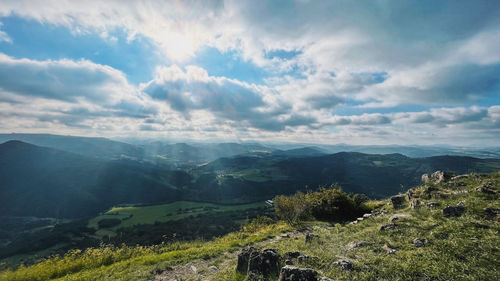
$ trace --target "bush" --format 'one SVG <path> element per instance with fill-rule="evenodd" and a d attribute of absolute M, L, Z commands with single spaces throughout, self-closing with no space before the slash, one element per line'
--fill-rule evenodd
<path fill-rule="evenodd" d="M 300 192 L 291 196 L 278 196 L 274 198 L 276 215 L 285 221 L 290 224 L 295 224 L 313 217 L 318 220 L 335 221 L 345 221 L 353 219 L 371 210 L 365 203 L 369 198 L 363 194 L 357 194 L 349 195 L 342 191 L 338 185 L 331 185 L 329 189 L 321 185 L 317 192 L 308 192 L 306 195 Z"/>
<path fill-rule="evenodd" d="M 276 215 L 288 223 L 292 225 L 296 224 L 307 219 L 311 218 L 310 206 L 306 200 L 306 196 L 303 192 L 299 192 L 292 196 L 285 196 L 283 195 L 277 196 L 273 199 L 275 208 Z"/>

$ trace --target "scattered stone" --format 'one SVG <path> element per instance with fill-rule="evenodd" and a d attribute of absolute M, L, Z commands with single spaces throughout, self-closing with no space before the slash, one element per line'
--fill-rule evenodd
<path fill-rule="evenodd" d="M 429 176 L 428 174 L 423 174 L 421 178 L 422 182 L 425 184 L 432 182 L 437 184 L 443 182 L 447 181 L 454 177 L 456 175 L 454 174 L 449 172 L 437 171 L 435 172 Z"/>
<path fill-rule="evenodd" d="M 220 271 L 219 270 L 216 266 L 212 265 L 213 266 L 209 266 L 208 269 L 210 271 L 213 273 Z"/>
<path fill-rule="evenodd" d="M 285 265 L 293 265 L 293 261 L 289 259 L 285 260 Z"/>
<path fill-rule="evenodd" d="M 193 270 L 193 273 L 197 273 L 197 268 L 195 266 L 191 265 L 190 268 L 192 272 Z"/>
<path fill-rule="evenodd" d="M 404 196 L 402 195 L 397 195 L 392 197 L 391 196 L 391 201 L 394 209 L 399 209 L 403 207 L 405 200 Z"/>
<path fill-rule="evenodd" d="M 307 233 L 305 237 L 305 243 L 309 243 L 313 241 L 314 240 L 319 238 L 319 236 L 311 233 Z"/>
<path fill-rule="evenodd" d="M 407 219 L 405 218 L 409 218 L 412 216 L 408 214 L 397 213 L 399 214 L 395 214 L 389 218 L 390 223 L 391 222 L 394 222 L 400 220 Z"/>
<path fill-rule="evenodd" d="M 485 208 L 484 211 L 485 215 L 490 219 L 498 219 L 500 215 L 500 209 L 498 208 Z"/>
<path fill-rule="evenodd" d="M 448 206 L 442 210 L 445 217 L 460 217 L 466 211 L 466 207 L 465 207 L 460 203 L 455 206 Z"/>
<path fill-rule="evenodd" d="M 461 175 L 458 175 L 451 178 L 451 180 L 458 180 L 468 178 L 472 175 L 469 174 L 465 174 Z"/>
<path fill-rule="evenodd" d="M 366 246 L 371 244 L 371 243 L 364 241 L 354 241 L 347 244 L 348 251 L 352 251 L 358 248 Z"/>
<path fill-rule="evenodd" d="M 358 223 L 357 219 L 356 221 L 350 222 L 350 224 L 357 224 Z"/>
<path fill-rule="evenodd" d="M 417 197 L 416 195 L 416 191 L 413 189 L 409 189 L 407 192 L 407 196 L 408 200 L 412 200 L 410 199 Z"/>
<path fill-rule="evenodd" d="M 264 276 L 264 277 L 268 277 L 274 275 L 278 276 L 279 268 L 279 261 L 280 257 L 276 249 L 266 249 L 261 252 L 259 251 L 254 251 L 250 254 L 249 258 L 248 267 L 248 272 L 254 272 Z"/>
<path fill-rule="evenodd" d="M 300 268 L 288 265 L 286 265 L 286 266 L 282 268 L 280 274 L 279 281 L 318 281 L 317 277 L 318 273 L 314 270 L 307 268 Z"/>
<path fill-rule="evenodd" d="M 427 240 L 426 239 L 416 238 L 415 240 L 414 238 L 413 245 L 418 248 L 420 247 L 424 247 L 427 242 Z"/>
<path fill-rule="evenodd" d="M 493 182 L 487 182 L 485 183 L 476 189 L 477 192 L 488 194 L 494 194 L 497 192 L 494 190 L 495 186 Z"/>
<path fill-rule="evenodd" d="M 237 264 L 236 271 L 241 273 L 243 274 L 247 274 L 250 255 L 252 253 L 259 250 L 253 247 L 244 247 L 238 255 L 238 259 Z"/>
<path fill-rule="evenodd" d="M 381 248 L 384 249 L 388 254 L 392 254 L 396 253 L 397 250 L 395 249 L 390 248 L 387 244 L 383 244 L 385 245 Z"/>
<path fill-rule="evenodd" d="M 365 219 L 362 217 L 358 218 L 357 217 L 357 221 L 363 221 Z"/>
<path fill-rule="evenodd" d="M 413 209 L 416 209 L 421 207 L 424 206 L 424 202 L 418 199 L 411 199 L 410 203 L 410 207 Z"/>
<path fill-rule="evenodd" d="M 345 260 L 341 260 L 333 263 L 335 265 L 341 266 L 343 271 L 350 271 L 354 270 L 353 264 L 349 261 Z"/>
<path fill-rule="evenodd" d="M 386 230 L 395 229 L 396 227 L 396 225 L 392 223 L 388 224 L 385 224 L 380 227 L 381 232 L 382 231 Z"/>
<path fill-rule="evenodd" d="M 280 235 L 282 239 L 283 238 L 290 238 L 290 235 L 286 233 L 284 233 Z"/>
<path fill-rule="evenodd" d="M 298 258 L 301 254 L 301 253 L 297 251 L 292 251 L 294 252 L 286 252 L 285 255 L 289 258 Z"/>
<path fill-rule="evenodd" d="M 435 191 L 438 191 L 439 189 L 433 186 L 429 186 L 425 188 L 423 192 L 424 194 L 428 195 Z"/>
<path fill-rule="evenodd" d="M 363 215 L 363 218 L 369 218 L 373 215 L 371 213 L 367 213 Z"/>
<path fill-rule="evenodd" d="M 150 272 L 154 275 L 158 275 L 162 274 L 165 270 L 164 269 L 156 268 L 154 269 Z"/>
<path fill-rule="evenodd" d="M 425 204 L 427 205 L 426 206 L 429 208 L 436 208 L 440 206 L 441 204 L 438 202 L 429 202 Z"/>
<path fill-rule="evenodd" d="M 297 258 L 299 264 L 300 263 L 304 263 L 308 262 L 312 260 L 316 260 L 319 258 L 315 256 L 311 256 L 303 254 L 301 255 Z"/>

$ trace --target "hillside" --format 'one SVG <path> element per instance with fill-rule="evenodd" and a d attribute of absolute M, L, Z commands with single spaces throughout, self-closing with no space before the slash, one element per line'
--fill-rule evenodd
<path fill-rule="evenodd" d="M 433 178 L 426 184 L 413 189 L 399 197 L 404 200 L 389 200 L 368 202 L 378 208 L 353 223 L 333 223 L 314 221 L 303 222 L 300 226 L 292 227 L 280 222 L 269 224 L 264 221 L 251 223 L 241 231 L 207 242 L 176 243 L 149 247 L 126 247 L 120 248 L 104 247 L 83 252 L 73 251 L 62 257 L 56 257 L 34 265 L 0 273 L 0 280 L 172 280 L 245 280 L 246 274 L 235 271 L 238 262 L 245 264 L 243 246 L 252 245 L 258 250 L 250 250 L 260 255 L 258 249 L 276 249 L 265 252 L 272 261 L 269 267 L 259 266 L 260 262 L 248 267 L 257 281 L 264 268 L 270 269 L 270 280 L 277 280 L 279 274 L 274 275 L 275 269 L 284 275 L 288 272 L 310 273 L 311 277 L 303 280 L 332 280 L 498 280 L 500 276 L 499 268 L 500 222 L 500 173 L 495 173 L 487 176 L 472 174 L 439 181 L 439 177 Z"/>
<path fill-rule="evenodd" d="M 63 218 L 75 218 L 95 215 L 101 211 L 121 203 L 149 203 L 174 201 L 181 198 L 180 189 L 188 183 L 191 178 L 185 172 L 179 171 L 160 170 L 152 166 L 142 164 L 138 165 L 133 162 L 113 161 L 104 161 L 58 150 L 36 146 L 18 141 L 10 141 L 0 145 L 0 177 L 2 181 L 0 188 L 0 211 L 3 216 L 29 216 Z"/>
<path fill-rule="evenodd" d="M 483 173 L 488 173 L 500 170 L 500 160 L 492 159 L 483 159 L 460 156 L 439 156 L 424 158 L 410 158 L 400 154 L 390 154 L 382 155 L 351 152 L 341 152 L 335 154 L 315 156 L 287 157 L 281 154 L 242 155 L 230 158 L 222 158 L 200 167 L 191 171 L 194 176 L 198 176 L 202 183 L 192 189 L 194 196 L 202 196 L 216 200 L 238 199 L 242 200 L 249 199 L 249 194 L 255 199 L 265 199 L 278 194 L 291 194 L 298 190 L 314 189 L 321 185 L 329 185 L 333 183 L 339 183 L 346 192 L 363 193 L 373 198 L 383 198 L 408 189 L 419 184 L 421 174 L 439 170 L 451 171 L 458 174 L 474 172 Z"/>

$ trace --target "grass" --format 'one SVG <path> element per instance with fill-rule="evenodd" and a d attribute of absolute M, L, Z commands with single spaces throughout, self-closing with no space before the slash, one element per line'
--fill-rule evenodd
<path fill-rule="evenodd" d="M 222 254 L 228 251 L 233 251 L 250 244 L 270 238 L 290 229 L 287 225 L 281 223 L 262 227 L 253 232 L 243 231 L 229 234 L 211 241 L 198 241 L 183 243 L 175 243 L 150 247 L 130 247 L 124 246 L 116 248 L 111 246 L 105 246 L 96 249 L 92 248 L 84 251 L 70 251 L 64 257 L 57 256 L 29 267 L 22 266 L 15 270 L 7 270 L 0 273 L 0 280 L 10 281 L 31 280 L 35 281 L 50 280 L 143 280 L 153 277 L 151 271 L 158 268 L 165 269 L 178 264 L 182 264 L 197 259 L 208 259 Z"/>
<path fill-rule="evenodd" d="M 433 210 L 425 207 L 413 209 L 408 207 L 398 210 L 393 210 L 387 199 L 381 207 L 388 213 L 362 221 L 357 224 L 336 224 L 332 230 L 317 222 L 309 222 L 313 232 L 320 237 L 311 243 L 305 243 L 304 239 L 283 239 L 271 246 L 283 254 L 288 251 L 297 251 L 318 258 L 310 262 L 298 266 L 314 268 L 322 275 L 337 280 L 490 280 L 500 280 L 500 222 L 496 219 L 486 219 L 483 209 L 487 207 L 500 208 L 499 194 L 485 194 L 476 191 L 476 187 L 487 181 L 495 183 L 496 191 L 500 192 L 500 174 L 496 173 L 487 178 L 475 177 L 447 183 L 436 185 L 437 190 L 424 200 L 423 192 L 427 186 L 421 186 L 416 192 L 422 194 L 421 200 L 428 202 L 439 202 L 442 206 Z M 462 201 L 468 209 L 463 216 L 455 218 L 445 218 L 441 210 L 448 205 L 454 205 Z M 379 226 L 389 223 L 389 218 L 396 213 L 404 213 L 412 216 L 396 221 L 397 229 L 381 231 Z M 333 263 L 341 259 L 350 260 L 354 266 L 354 271 L 344 271 Z M 235 273 L 231 270 L 220 273 L 219 280 L 237 280 Z M 414 238 L 427 239 L 425 247 L 418 248 L 413 245 Z M 368 244 L 350 251 L 348 243 L 364 241 Z M 384 248 L 396 249 L 395 253 L 389 254 Z M 263 244 L 262 248 L 271 247 Z"/>
<path fill-rule="evenodd" d="M 247 204 L 233 205 L 223 205 L 211 203 L 206 203 L 186 201 L 179 201 L 171 203 L 159 205 L 145 206 L 115 207 L 101 215 L 90 220 L 88 226 L 97 229 L 96 235 L 100 237 L 109 236 L 116 236 L 115 230 L 124 227 L 129 227 L 141 224 L 153 224 L 156 222 L 164 222 L 176 220 L 209 212 L 220 212 L 242 210 L 265 207 L 264 202 L 260 202 Z M 109 228 L 98 229 L 98 221 L 112 218 L 121 219 L 120 224 Z"/>
<path fill-rule="evenodd" d="M 235 255 L 227 255 L 247 245 L 261 241 L 259 248 L 276 248 L 282 255 L 289 251 L 297 251 L 317 258 L 297 266 L 314 268 L 323 276 L 339 280 L 500 280 L 500 223 L 498 219 L 485 217 L 484 208 L 500 208 L 500 172 L 486 177 L 476 176 L 435 185 L 436 191 L 426 192 L 429 185 L 416 188 L 414 192 L 422 202 L 438 202 L 442 206 L 432 209 L 425 207 L 394 210 L 388 200 L 369 202 L 386 213 L 372 217 L 356 224 L 335 224 L 332 229 L 328 223 L 315 221 L 305 222 L 302 227 L 306 226 L 319 237 L 308 244 L 301 238 L 283 238 L 269 243 L 268 239 L 293 228 L 281 222 L 247 231 L 236 232 L 210 241 L 197 241 L 186 243 L 176 243 L 147 247 L 103 247 L 82 252 L 72 251 L 62 257 L 55 257 L 29 267 L 0 272 L 0 280 L 95 280 L 148 280 L 153 277 L 152 270 L 169 268 L 199 259 L 210 259 L 212 264 L 220 266 L 220 270 L 209 280 L 242 281 L 246 278 L 234 271 L 236 260 Z M 468 209 L 461 217 L 444 217 L 442 209 L 448 205 L 454 205 L 461 202 Z M 397 220 L 395 229 L 380 231 L 380 225 L 387 224 L 394 213 L 407 213 L 410 217 Z M 496 194 L 479 193 L 476 188 L 486 182 L 492 181 Z M 340 259 L 350 260 L 353 264 L 354 271 L 344 271 L 333 263 Z M 413 245 L 414 238 L 426 239 L 426 246 L 418 248 Z M 367 241 L 365 246 L 349 250 L 349 243 Z M 395 249 L 395 253 L 388 253 L 386 248 Z"/>

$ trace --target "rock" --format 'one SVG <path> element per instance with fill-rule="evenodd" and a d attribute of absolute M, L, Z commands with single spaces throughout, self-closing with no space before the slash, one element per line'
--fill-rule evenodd
<path fill-rule="evenodd" d="M 415 240 L 414 238 L 413 245 L 418 248 L 419 247 L 424 247 L 427 242 L 427 240 L 426 239 L 416 238 Z"/>
<path fill-rule="evenodd" d="M 402 195 L 397 195 L 392 197 L 391 196 L 391 201 L 394 209 L 398 209 L 402 208 L 405 202 L 405 197 Z"/>
<path fill-rule="evenodd" d="M 266 249 L 261 252 L 259 251 L 254 251 L 250 253 L 248 264 L 248 272 L 254 272 L 263 276 L 267 277 L 275 275 L 277 276 L 279 272 L 279 261 L 280 257 L 276 249 Z"/>
<path fill-rule="evenodd" d="M 387 244 L 383 244 L 385 245 L 381 248 L 384 249 L 388 254 L 392 254 L 396 253 L 397 250 L 395 249 L 390 248 Z"/>
<path fill-rule="evenodd" d="M 425 173 L 425 175 L 424 173 L 421 177 L 421 182 L 424 184 L 426 184 L 430 182 L 430 177 L 429 175 Z"/>
<path fill-rule="evenodd" d="M 280 235 L 282 236 L 280 237 L 285 238 L 290 238 L 290 235 L 286 233 L 284 233 Z"/>
<path fill-rule="evenodd" d="M 242 274 L 246 274 L 248 271 L 248 269 L 250 254 L 256 251 L 260 251 L 259 250 L 253 247 L 244 247 L 238 255 L 238 259 L 237 264 L 236 271 L 242 273 Z"/>
<path fill-rule="evenodd" d="M 445 217 L 459 217 L 466 211 L 466 207 L 465 207 L 459 203 L 455 206 L 448 206 L 442 210 Z"/>
<path fill-rule="evenodd" d="M 300 268 L 288 265 L 286 265 L 286 266 L 282 268 L 280 274 L 279 281 L 318 281 L 317 277 L 318 273 L 314 270 L 307 268 Z"/>
<path fill-rule="evenodd" d="M 293 261 L 289 259 L 285 260 L 285 265 L 293 265 Z"/>
<path fill-rule="evenodd" d="M 412 216 L 408 214 L 397 213 L 399 214 L 395 214 L 389 218 L 390 223 L 391 222 L 394 222 L 400 220 L 407 219 L 405 218 L 409 218 Z"/>
<path fill-rule="evenodd" d="M 395 229 L 396 227 L 396 225 L 392 223 L 388 224 L 385 224 L 380 227 L 381 232 L 382 231 L 386 230 Z"/>
<path fill-rule="evenodd" d="M 350 271 L 354 270 L 353 264 L 349 261 L 345 260 L 342 260 L 335 262 L 332 264 L 339 266 L 341 266 L 342 270 L 346 271 Z"/>
<path fill-rule="evenodd" d="M 429 208 L 436 208 L 440 206 L 440 203 L 438 202 L 430 202 L 426 203 L 426 206 Z"/>
<path fill-rule="evenodd" d="M 421 200 L 417 199 L 411 199 L 410 203 L 410 207 L 413 209 L 416 209 L 421 207 L 425 205 L 424 204 Z"/>
<path fill-rule="evenodd" d="M 357 217 L 357 221 L 363 221 L 365 219 L 362 217 L 358 218 Z"/>
<path fill-rule="evenodd" d="M 498 208 L 486 208 L 485 207 L 484 212 L 488 219 L 498 219 L 498 218 L 500 215 L 500 209 Z"/>
<path fill-rule="evenodd" d="M 153 275 L 158 275 L 162 274 L 165 270 L 158 268 L 153 269 L 151 272 Z"/>
<path fill-rule="evenodd" d="M 494 194 L 497 192 L 494 190 L 495 186 L 493 182 L 487 182 L 485 183 L 476 189 L 477 192 L 479 192 L 487 194 Z"/>
<path fill-rule="evenodd" d="M 366 246 L 370 244 L 369 242 L 363 241 L 354 241 L 347 244 L 348 251 L 352 251 L 358 248 Z"/>
<path fill-rule="evenodd" d="M 464 175 L 458 175 L 451 178 L 451 180 L 455 180 L 453 181 L 458 180 L 468 178 L 472 175 L 466 174 L 462 174 Z"/>
<path fill-rule="evenodd" d="M 450 172 L 436 171 L 430 177 L 430 181 L 431 181 L 437 184 L 443 182 L 445 182 L 449 180 L 456 175 Z"/>
<path fill-rule="evenodd" d="M 315 256 L 311 256 L 303 254 L 301 255 L 296 259 L 298 259 L 298 263 L 303 263 L 316 259 L 317 259 L 319 258 Z"/>
<path fill-rule="evenodd" d="M 190 268 L 192 272 L 193 270 L 193 273 L 197 273 L 197 268 L 195 266 L 191 265 Z"/>
<path fill-rule="evenodd" d="M 213 266 L 209 266 L 208 269 L 210 271 L 213 273 L 217 272 L 218 271 L 220 270 L 215 266 L 211 265 Z"/>
<path fill-rule="evenodd" d="M 305 237 L 305 243 L 309 243 L 318 238 L 319 238 L 319 236 L 311 233 L 307 233 Z"/>
<path fill-rule="evenodd" d="M 297 251 L 292 251 L 294 252 L 286 252 L 285 255 L 289 258 L 298 258 L 301 254 L 301 253 Z"/>
<path fill-rule="evenodd" d="M 364 214 L 363 217 L 364 218 L 369 218 L 373 215 L 370 213 L 366 213 L 368 214 Z"/>
<path fill-rule="evenodd" d="M 423 192 L 424 194 L 428 195 L 435 191 L 438 191 L 439 189 L 433 186 L 429 186 L 425 188 Z"/>

